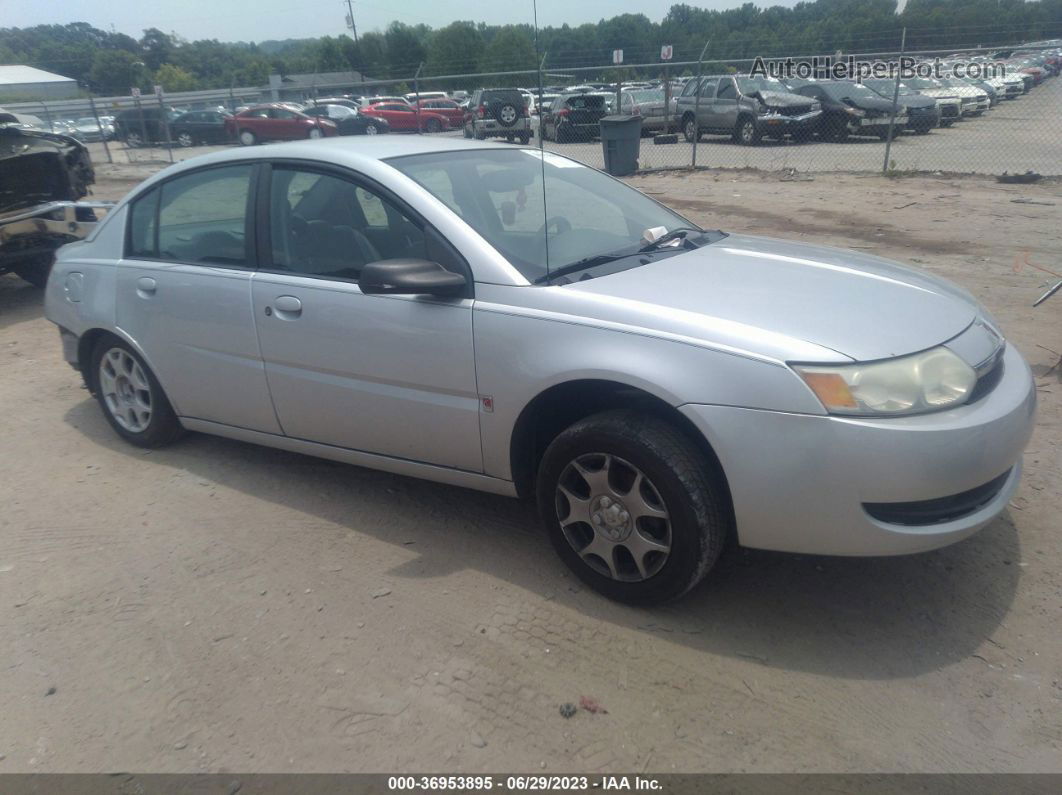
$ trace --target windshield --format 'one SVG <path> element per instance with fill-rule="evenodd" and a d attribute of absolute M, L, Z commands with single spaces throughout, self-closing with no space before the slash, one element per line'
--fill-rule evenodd
<path fill-rule="evenodd" d="M 824 83 L 823 86 L 828 95 L 836 99 L 855 98 L 863 98 L 880 99 L 881 97 L 863 85 L 855 83 Z"/>
<path fill-rule="evenodd" d="M 388 159 L 390 165 L 410 177 L 455 212 L 533 283 L 581 260 L 617 252 L 634 253 L 641 244 L 644 230 L 663 226 L 669 231 L 693 226 L 687 220 L 634 189 L 594 169 L 555 154 L 531 149 L 478 149 L 467 151 L 447 151 Z M 629 265 L 639 265 L 640 259 L 631 256 Z"/>
<path fill-rule="evenodd" d="M 926 90 L 944 87 L 935 80 L 928 78 L 916 78 L 905 79 L 904 83 L 910 87 L 916 89 L 921 89 Z"/>

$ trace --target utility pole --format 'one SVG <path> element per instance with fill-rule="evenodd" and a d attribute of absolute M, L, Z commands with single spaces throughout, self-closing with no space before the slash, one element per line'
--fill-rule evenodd
<path fill-rule="evenodd" d="M 358 44 L 358 37 L 353 11 L 352 0 L 345 0 L 348 7 L 349 17 L 349 23 L 355 43 Z"/>

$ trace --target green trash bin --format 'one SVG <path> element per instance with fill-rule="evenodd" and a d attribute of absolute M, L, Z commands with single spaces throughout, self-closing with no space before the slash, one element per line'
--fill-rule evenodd
<path fill-rule="evenodd" d="M 613 115 L 604 117 L 600 121 L 600 134 L 603 150 L 605 172 L 615 176 L 625 176 L 637 172 L 641 137 L 642 116 L 638 115 Z"/>

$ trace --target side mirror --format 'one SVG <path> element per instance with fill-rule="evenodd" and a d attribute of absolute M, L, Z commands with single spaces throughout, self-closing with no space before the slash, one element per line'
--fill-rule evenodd
<path fill-rule="evenodd" d="M 465 292 L 467 285 L 465 277 L 447 270 L 440 264 L 422 259 L 386 259 L 367 264 L 362 269 L 358 284 L 363 294 L 431 295 L 446 297 L 459 296 Z"/>

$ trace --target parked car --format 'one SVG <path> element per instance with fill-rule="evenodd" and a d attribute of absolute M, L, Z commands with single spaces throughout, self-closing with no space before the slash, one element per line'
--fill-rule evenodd
<path fill-rule="evenodd" d="M 622 90 L 619 115 L 638 115 L 642 117 L 642 133 L 665 132 L 669 131 L 677 114 L 677 96 L 670 97 L 670 108 L 665 108 L 665 93 L 663 89 L 651 89 L 640 88 L 629 90 Z"/>
<path fill-rule="evenodd" d="M 918 134 L 925 134 L 941 124 L 941 110 L 937 100 L 931 97 L 925 96 L 901 84 L 898 90 L 897 100 L 908 120 L 905 128 Z M 869 78 L 862 80 L 863 84 L 886 100 L 891 101 L 897 88 L 894 80 Z"/>
<path fill-rule="evenodd" d="M 823 140 L 843 141 L 851 135 L 872 135 L 886 140 L 891 118 L 896 128 L 901 129 L 910 121 L 901 104 L 895 104 L 862 84 L 846 81 L 819 81 L 799 87 L 797 93 L 818 101 L 823 108 L 815 131 Z"/>
<path fill-rule="evenodd" d="M 616 600 L 646 605 L 680 597 L 706 576 L 731 535 L 746 546 L 809 554 L 892 555 L 934 549 L 966 538 L 1004 511 L 1020 480 L 1022 453 L 1033 428 L 1037 389 L 1027 364 L 971 295 L 937 277 L 865 253 L 705 230 L 628 185 L 559 154 L 464 140 L 387 136 L 370 149 L 352 142 L 303 141 L 267 153 L 236 149 L 174 164 L 131 191 L 90 240 L 61 249 L 45 294 L 45 316 L 59 328 L 63 355 L 81 374 L 117 436 L 136 446 L 159 447 L 192 430 L 505 495 L 534 495 L 551 542 L 565 563 L 589 586 Z"/>
<path fill-rule="evenodd" d="M 449 128 L 457 129 L 463 126 L 465 111 L 457 102 L 447 98 L 430 98 L 421 100 L 414 104 L 422 110 L 444 116 L 447 120 Z"/>
<path fill-rule="evenodd" d="M 412 92 L 405 94 L 404 99 L 411 104 L 417 104 L 418 101 L 440 99 L 450 99 L 449 95 L 444 91 L 425 91 L 423 92 Z"/>
<path fill-rule="evenodd" d="M 317 105 L 341 105 L 352 109 L 357 110 L 361 107 L 361 103 L 355 99 L 347 97 L 326 97 L 324 98 L 314 98 L 307 103 L 307 107 L 311 107 Z"/>
<path fill-rule="evenodd" d="M 991 102 L 987 93 L 983 90 L 956 78 L 950 77 L 941 77 L 938 82 L 943 86 L 951 90 L 960 97 L 962 104 L 962 112 L 964 116 L 976 117 L 981 115 L 990 108 Z"/>
<path fill-rule="evenodd" d="M 541 116 L 542 135 L 544 139 L 563 143 L 579 140 L 591 140 L 599 134 L 600 120 L 609 114 L 608 104 L 605 96 L 601 93 L 579 92 L 561 94 L 553 103 L 549 111 Z"/>
<path fill-rule="evenodd" d="M 360 111 L 343 105 L 323 104 L 308 108 L 304 111 L 306 115 L 325 118 L 329 119 L 336 124 L 339 135 L 375 135 L 390 132 L 390 125 L 383 117 Z"/>
<path fill-rule="evenodd" d="M 114 121 L 115 137 L 131 148 L 149 144 L 167 143 L 167 125 L 180 115 L 169 107 L 160 108 L 157 104 L 145 104 L 138 108 L 134 107 L 121 110 L 116 113 Z M 172 142 L 172 133 L 168 140 Z"/>
<path fill-rule="evenodd" d="M 907 79 L 901 83 L 904 87 L 936 100 L 941 110 L 941 126 L 946 127 L 950 126 L 962 118 L 962 102 L 958 94 L 935 79 L 931 78 L 916 78 Z"/>
<path fill-rule="evenodd" d="M 396 96 L 378 95 L 364 99 L 362 105 L 367 105 L 383 103 L 403 103 L 408 105 L 411 104 L 404 96 Z"/>
<path fill-rule="evenodd" d="M 73 126 L 71 135 L 84 142 L 99 142 L 105 140 L 111 140 L 115 137 L 113 124 L 107 123 L 101 118 L 98 122 L 95 116 L 78 118 Z"/>
<path fill-rule="evenodd" d="M 329 119 L 308 115 L 300 111 L 295 111 L 283 103 L 270 103 L 250 108 L 226 119 L 225 124 L 227 132 L 238 140 L 241 145 L 250 146 L 266 141 L 295 140 L 305 138 L 316 138 L 338 135 L 337 125 Z"/>
<path fill-rule="evenodd" d="M 532 129 L 529 112 L 522 94 L 518 89 L 476 89 L 470 98 L 464 120 L 463 131 L 465 137 L 483 140 L 489 137 L 503 137 L 510 142 L 517 140 L 524 145 L 530 140 Z"/>
<path fill-rule="evenodd" d="M 677 99 L 676 117 L 687 141 L 691 142 L 705 133 L 729 135 L 737 142 L 746 145 L 757 145 L 764 136 L 781 139 L 789 134 L 799 141 L 810 136 L 821 116 L 820 102 L 793 93 L 784 83 L 762 78 L 722 75 L 687 81 Z"/>
<path fill-rule="evenodd" d="M 176 117 L 171 124 L 171 134 L 173 141 L 183 147 L 190 147 L 198 144 L 205 145 L 228 143 L 233 140 L 231 129 L 227 125 L 228 120 L 232 118 L 232 114 L 213 110 L 189 111 Z"/>
<path fill-rule="evenodd" d="M 439 132 L 449 129 L 449 122 L 446 116 L 432 111 L 415 109 L 412 105 L 404 102 L 383 102 L 366 105 L 364 112 L 386 120 L 393 131 L 414 132 L 418 130 L 429 133 Z"/>

